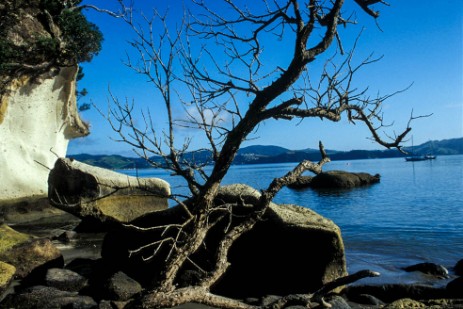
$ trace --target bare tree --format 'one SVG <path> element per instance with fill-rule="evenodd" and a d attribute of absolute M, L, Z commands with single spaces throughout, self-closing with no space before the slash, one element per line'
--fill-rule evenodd
<path fill-rule="evenodd" d="M 128 57 L 125 65 L 146 77 L 160 94 L 168 119 L 168 127 L 160 132 L 149 111 L 142 114 L 144 126 L 136 126 L 133 103 L 122 102 L 112 95 L 113 107 L 107 116 L 113 128 L 120 135 L 120 140 L 131 145 L 138 154 L 157 166 L 168 169 L 185 179 L 191 192 L 191 198 L 186 201 L 178 201 L 185 211 L 185 221 L 179 224 L 148 228 L 162 230 L 164 236 L 132 252 L 136 254 L 151 252 L 146 259 L 166 251 L 164 270 L 159 275 L 157 286 L 142 299 L 145 307 L 167 307 L 190 301 L 231 308 L 248 308 L 246 304 L 211 294 L 210 287 L 226 272 L 228 265 L 227 254 L 234 241 L 251 229 L 262 216 L 279 190 L 292 182 L 305 171 L 319 172 L 329 159 L 320 143 L 321 160 L 317 163 L 304 161 L 286 175 L 273 180 L 243 219 L 231 222 L 233 205 L 216 203 L 215 199 L 221 183 L 243 142 L 264 122 L 271 119 L 286 120 L 316 118 L 337 122 L 346 117 L 350 123 L 362 123 L 368 128 L 374 141 L 387 148 L 401 148 L 401 143 L 411 129 L 409 125 L 399 134 L 383 134 L 384 126 L 381 105 L 390 95 L 370 97 L 367 90 L 358 88 L 353 84 L 356 73 L 365 66 L 378 60 L 370 57 L 356 64 L 354 60 L 355 43 L 351 51 L 345 53 L 338 27 L 356 23 L 349 17 L 345 17 L 343 11 L 344 0 L 319 1 L 315 0 L 263 0 L 248 6 L 229 0 L 213 1 L 193 0 L 185 4 L 185 16 L 173 27 L 168 15 L 154 9 L 151 16 L 141 14 L 144 24 L 140 24 L 132 8 L 122 5 L 123 19 L 133 30 L 135 38 L 130 44 L 139 53 L 136 61 Z M 213 226 L 228 219 L 229 223 L 216 249 L 215 260 L 196 286 L 177 288 L 175 282 L 182 268 L 201 245 Z M 196 161 L 188 139 L 178 144 L 175 134 L 177 127 L 196 129 L 204 134 L 213 167 L 208 174 L 204 169 L 205 163 Z M 273 64 L 265 61 L 269 49 L 281 39 L 291 51 L 283 64 Z M 371 272 L 364 272 L 324 287 L 315 294 L 295 297 L 299 302 L 306 303 L 317 299 L 323 304 L 322 296 L 335 286 L 346 283 L 349 279 L 377 275 Z M 376 19 L 379 15 L 373 6 L 387 4 L 380 0 L 354 0 L 360 10 Z M 323 60 L 321 73 L 315 75 L 310 66 L 330 50 L 336 55 Z M 174 116 L 174 106 L 183 106 L 186 117 L 179 119 Z M 275 308 L 283 307 L 292 296 L 273 304 Z M 211 9 L 222 5 L 227 14 Z M 220 54 L 211 49 L 212 45 L 221 50 Z M 152 160 L 154 155 L 163 160 Z M 131 226 L 141 230 L 146 228 Z"/>

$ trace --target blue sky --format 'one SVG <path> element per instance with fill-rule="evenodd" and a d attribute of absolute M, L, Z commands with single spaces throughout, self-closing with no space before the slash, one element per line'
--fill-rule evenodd
<path fill-rule="evenodd" d="M 358 25 L 350 26 L 340 34 L 346 49 L 351 46 L 354 39 L 362 32 L 356 51 L 356 59 L 360 61 L 371 53 L 378 57 L 382 56 L 381 61 L 366 67 L 357 77 L 359 88 L 368 87 L 371 95 L 392 93 L 412 85 L 406 92 L 396 95 L 385 102 L 383 109 L 386 122 L 394 123 L 393 127 L 387 129 L 398 132 L 404 129 L 412 110 L 415 115 L 434 114 L 430 117 L 416 120 L 412 123 L 414 143 L 419 144 L 427 141 L 459 137 L 463 137 L 463 0 L 424 1 L 414 0 L 389 0 L 390 7 L 380 7 L 381 15 L 378 21 L 381 31 L 373 20 L 361 12 L 357 13 Z M 149 108 L 156 117 L 160 126 L 165 123 L 158 97 L 152 87 L 145 80 L 123 65 L 127 53 L 132 53 L 127 42 L 132 36 L 130 29 L 120 21 L 105 15 L 90 11 L 86 14 L 90 20 L 98 25 L 104 36 L 103 49 L 91 62 L 83 64 L 85 76 L 79 83 L 79 88 L 86 88 L 89 93 L 81 102 L 92 102 L 105 112 L 109 102 L 109 89 L 122 100 L 127 99 L 135 103 L 135 110 L 145 110 Z M 243 145 L 276 145 L 292 149 L 316 148 L 321 139 L 327 148 L 340 150 L 363 149 L 380 149 L 380 146 L 367 139 L 370 135 L 366 127 L 360 124 L 351 125 L 344 121 L 337 123 L 315 119 L 301 121 L 269 121 L 261 125 L 257 133 Z M 94 107 L 81 116 L 91 124 L 91 135 L 71 141 L 67 153 L 117 154 L 135 156 L 129 146 L 110 139 L 116 137 L 107 122 Z M 193 137 L 193 149 L 205 146 L 196 131 L 178 130 L 178 139 Z M 273 60 L 278 61 L 292 49 L 282 41 L 280 45 L 271 47 Z M 135 0 L 137 8 L 149 13 L 151 7 L 160 5 L 160 1 L 148 0 Z M 182 6 L 180 0 L 168 3 L 171 17 L 181 16 Z M 103 7 L 113 2 L 106 0 L 86 1 Z M 352 0 L 346 0 L 346 11 L 353 8 Z"/>

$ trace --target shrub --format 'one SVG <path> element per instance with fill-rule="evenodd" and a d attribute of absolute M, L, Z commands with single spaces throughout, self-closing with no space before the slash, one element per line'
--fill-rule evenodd
<path fill-rule="evenodd" d="M 76 7 L 80 4 L 81 0 L 64 1 L 60 0 L 41 0 L 29 1 L 7 0 L 0 9 L 0 73 L 5 76 L 22 69 L 43 63 L 51 63 L 50 69 L 54 66 L 70 65 L 90 61 L 101 50 L 102 34 L 96 25 L 88 21 L 80 9 Z M 32 33 L 18 33 L 24 42 L 13 42 L 10 38 L 15 36 L 15 28 L 19 32 L 24 31 L 21 24 L 25 12 L 33 16 L 38 25 L 42 24 L 49 33 L 37 33 L 35 28 L 26 29 Z M 47 17 L 48 13 L 53 22 L 61 30 L 61 38 L 56 38 L 50 29 Z"/>

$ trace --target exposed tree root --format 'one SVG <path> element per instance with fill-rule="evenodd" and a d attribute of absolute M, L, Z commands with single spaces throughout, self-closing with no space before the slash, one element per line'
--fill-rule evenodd
<path fill-rule="evenodd" d="M 218 308 L 229 309 L 281 309 L 291 305 L 301 305 L 309 308 L 313 305 L 329 308 L 332 306 L 323 299 L 332 291 L 341 286 L 352 283 L 367 277 L 375 277 L 381 274 L 368 270 L 363 270 L 350 275 L 339 278 L 324 285 L 317 291 L 311 294 L 292 294 L 278 299 L 274 302 L 264 306 L 251 305 L 238 300 L 233 299 L 210 293 L 208 289 L 204 287 L 187 287 L 174 290 L 170 292 L 161 292 L 156 290 L 151 292 L 143 297 L 138 304 L 133 303 L 131 308 L 168 308 L 187 303 L 198 303 Z"/>

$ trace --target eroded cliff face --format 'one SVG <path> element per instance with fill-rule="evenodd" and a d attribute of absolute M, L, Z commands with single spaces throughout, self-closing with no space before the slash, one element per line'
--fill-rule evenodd
<path fill-rule="evenodd" d="M 35 198 L 46 196 L 48 188 L 47 182 L 49 171 L 58 157 L 65 157 L 69 139 L 89 134 L 88 125 L 82 122 L 77 111 L 75 94 L 77 66 L 71 66 L 50 72 L 33 79 L 23 76 L 10 82 L 1 97 L 0 108 L 0 204 L 9 203 L 15 200 Z"/>

